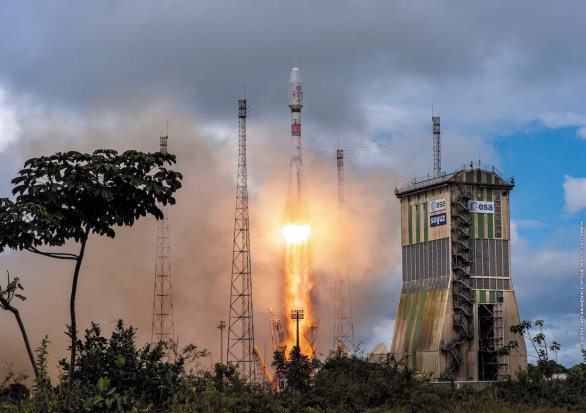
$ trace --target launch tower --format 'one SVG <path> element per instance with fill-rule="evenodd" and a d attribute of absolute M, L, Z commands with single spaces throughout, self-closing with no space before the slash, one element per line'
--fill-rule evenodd
<path fill-rule="evenodd" d="M 409 367 L 431 374 L 435 380 L 496 380 L 526 365 L 526 350 L 524 340 L 519 340 L 518 350 L 508 355 L 499 354 L 498 350 L 510 341 L 518 338 L 509 331 L 509 327 L 519 323 L 519 315 L 511 277 L 509 195 L 514 186 L 514 179 L 505 177 L 493 167 L 472 163 L 454 172 L 425 180 L 415 180 L 395 192 L 401 203 L 401 232 L 403 283 L 396 319 L 391 352 L 397 358 L 407 358 Z"/>
<path fill-rule="evenodd" d="M 155 343 L 163 341 L 173 347 L 174 341 L 174 330 L 173 313 L 172 290 L 169 236 L 169 227 L 167 215 L 167 207 L 162 205 L 163 214 L 163 218 L 158 221 L 155 272 L 152 327 L 152 337 L 151 341 Z M 166 154 L 168 136 L 160 136 L 160 152 Z"/>
<path fill-rule="evenodd" d="M 233 256 L 228 330 L 227 357 L 227 363 L 234 363 L 238 365 L 243 378 L 246 382 L 251 383 L 256 380 L 254 351 L 254 336 L 250 244 L 248 201 L 246 143 L 246 129 L 247 109 L 246 100 L 239 100 L 239 148 L 237 182 L 235 219 L 234 224 Z"/>
<path fill-rule="evenodd" d="M 346 221 L 344 195 L 344 158 L 342 149 L 338 149 L 336 154 L 337 166 L 338 202 L 338 230 L 337 263 L 335 284 L 334 291 L 334 352 L 339 353 L 355 352 L 354 330 L 352 314 L 350 281 L 348 271 L 348 252 L 345 235 L 346 225 Z"/>

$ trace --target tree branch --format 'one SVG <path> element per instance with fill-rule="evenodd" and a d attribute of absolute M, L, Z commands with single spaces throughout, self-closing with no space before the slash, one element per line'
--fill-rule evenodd
<path fill-rule="evenodd" d="M 26 248 L 28 251 L 45 256 L 52 258 L 59 259 L 72 260 L 76 260 L 78 259 L 78 255 L 73 254 L 69 253 L 53 253 L 41 251 L 36 248 L 32 246 Z"/>

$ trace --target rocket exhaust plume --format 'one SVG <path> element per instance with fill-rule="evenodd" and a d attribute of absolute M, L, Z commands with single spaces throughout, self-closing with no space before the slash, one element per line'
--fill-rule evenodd
<path fill-rule="evenodd" d="M 284 292 L 284 310 L 287 320 L 287 350 L 296 345 L 297 321 L 292 319 L 291 314 L 292 310 L 303 310 L 304 318 L 299 320 L 300 349 L 302 353 L 311 355 L 313 350 L 308 339 L 311 328 L 314 324 L 314 319 L 311 298 L 313 283 L 309 269 L 309 242 L 311 234 L 311 228 L 308 217 L 307 202 L 304 198 L 302 176 L 301 135 L 301 110 L 303 106 L 303 92 L 299 68 L 293 68 L 289 81 L 289 107 L 291 111 L 291 138 L 292 146 L 290 168 L 289 193 L 285 208 L 285 215 L 283 231 L 286 246 Z"/>

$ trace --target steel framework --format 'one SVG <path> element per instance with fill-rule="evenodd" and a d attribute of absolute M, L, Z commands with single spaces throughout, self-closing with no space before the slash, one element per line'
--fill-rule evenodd
<path fill-rule="evenodd" d="M 441 152 L 440 129 L 440 116 L 432 116 L 433 132 L 433 143 L 434 165 L 434 177 L 437 177 L 441 175 Z"/>
<path fill-rule="evenodd" d="M 169 236 L 168 211 L 166 206 L 162 206 L 163 218 L 158 221 L 155 272 L 152 329 L 151 342 L 165 342 L 169 344 L 170 348 L 174 348 L 174 333 L 173 310 L 171 272 L 170 253 Z M 160 136 L 160 152 L 167 154 L 167 144 L 168 136 Z"/>
<path fill-rule="evenodd" d="M 227 362 L 237 364 L 245 381 L 251 383 L 256 380 L 255 361 L 253 353 L 254 343 L 253 309 L 251 268 L 247 178 L 246 141 L 246 125 L 247 113 L 246 100 L 239 100 L 238 118 L 239 132 L 239 144 L 238 167 L 234 229 L 233 252 L 231 287 L 227 352 Z"/>
<path fill-rule="evenodd" d="M 580 255 L 579 259 L 580 269 L 579 279 L 580 297 L 580 314 L 578 323 L 578 333 L 580 348 L 581 351 L 584 351 L 584 221 L 580 221 L 580 233 L 579 235 L 580 239 L 579 243 Z"/>
<path fill-rule="evenodd" d="M 344 165 L 343 150 L 337 149 L 337 172 L 338 194 L 338 252 L 336 274 L 334 292 L 334 298 L 335 302 L 334 307 L 334 352 L 342 353 L 355 352 L 354 328 L 353 324 L 351 300 L 351 292 L 348 268 L 347 250 L 345 228 L 346 221 L 345 217 L 344 196 Z"/>

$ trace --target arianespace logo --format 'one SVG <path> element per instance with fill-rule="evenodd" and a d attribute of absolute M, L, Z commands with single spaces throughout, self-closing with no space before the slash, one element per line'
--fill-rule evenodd
<path fill-rule="evenodd" d="M 475 201 L 470 201 L 469 206 L 469 211 L 475 213 L 494 214 L 494 202 L 490 201 L 479 201 L 473 200 Z"/>
<path fill-rule="evenodd" d="M 442 213 L 436 215 L 430 216 L 430 227 L 434 227 L 442 225 L 445 225 L 447 221 L 446 218 L 446 213 Z"/>
<path fill-rule="evenodd" d="M 446 209 L 446 203 L 445 199 L 441 198 L 443 199 L 438 199 L 430 201 L 429 206 L 430 204 L 430 212 L 434 212 L 444 210 Z"/>

